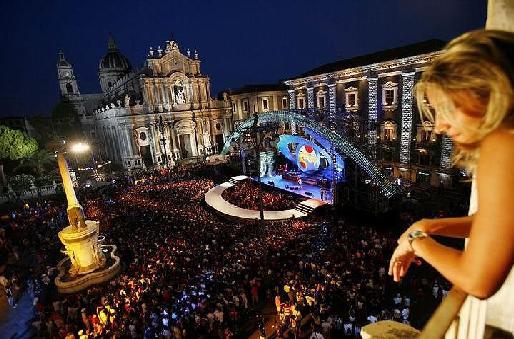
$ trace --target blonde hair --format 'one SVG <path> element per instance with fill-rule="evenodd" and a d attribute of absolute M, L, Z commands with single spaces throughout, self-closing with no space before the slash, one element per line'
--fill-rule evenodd
<path fill-rule="evenodd" d="M 424 72 L 415 87 L 415 95 L 421 116 L 435 123 L 435 113 L 440 114 L 445 119 L 472 137 L 469 144 L 458 144 L 454 146 L 453 162 L 471 172 L 474 171 L 479 154 L 479 143 L 488 134 L 506 122 L 512 127 L 513 93 L 514 74 L 513 70 L 514 48 L 514 33 L 495 30 L 478 30 L 463 34 L 448 43 L 443 52 Z M 452 115 L 455 107 L 460 107 L 464 113 L 482 118 L 478 127 L 460 125 Z M 443 91 L 447 95 L 433 103 L 428 103 L 426 97 L 427 86 L 435 86 Z"/>

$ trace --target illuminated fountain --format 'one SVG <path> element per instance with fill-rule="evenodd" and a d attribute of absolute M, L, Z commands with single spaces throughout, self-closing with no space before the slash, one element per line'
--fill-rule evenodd
<path fill-rule="evenodd" d="M 92 285 L 102 283 L 108 281 L 118 273 L 120 265 L 120 261 L 119 257 L 115 255 L 116 246 L 112 245 L 102 245 L 103 238 L 99 240 L 99 221 L 85 220 L 84 212 L 82 207 L 79 203 L 74 190 L 67 164 L 63 154 L 59 152 L 58 157 L 58 163 L 68 204 L 67 212 L 69 225 L 58 233 L 59 238 L 66 248 L 63 251 L 68 257 L 60 261 L 57 266 L 59 273 L 55 279 L 55 283 L 60 293 L 75 293 Z"/>

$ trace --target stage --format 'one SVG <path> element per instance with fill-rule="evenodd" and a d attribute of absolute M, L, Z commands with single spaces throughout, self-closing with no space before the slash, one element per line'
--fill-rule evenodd
<path fill-rule="evenodd" d="M 305 183 L 305 179 L 302 179 L 302 183 L 301 185 L 296 182 L 289 180 L 283 179 L 281 175 L 276 175 L 272 176 L 267 176 L 261 177 L 261 182 L 266 185 L 273 186 L 280 189 L 303 196 L 307 198 L 315 199 L 324 201 L 326 203 L 332 203 L 332 193 L 330 189 L 323 189 L 316 185 L 312 185 Z M 257 181 L 257 178 L 252 178 L 252 180 Z M 322 195 L 322 190 L 323 192 L 323 198 Z M 303 178 L 303 175 L 300 177 Z"/>
<path fill-rule="evenodd" d="M 248 179 L 246 176 L 238 176 L 230 179 L 230 180 L 212 188 L 205 195 L 205 202 L 210 206 L 221 213 L 228 216 L 241 218 L 242 219 L 253 219 L 257 220 L 260 218 L 259 211 L 241 208 L 232 204 L 225 200 L 222 196 L 223 191 L 230 187 L 237 185 L 237 182 Z M 311 213 L 314 209 L 325 204 L 326 203 L 318 199 L 307 199 L 299 203 L 294 209 L 278 211 L 264 211 L 264 220 L 283 220 L 293 218 L 291 217 L 298 218 L 304 217 Z"/>

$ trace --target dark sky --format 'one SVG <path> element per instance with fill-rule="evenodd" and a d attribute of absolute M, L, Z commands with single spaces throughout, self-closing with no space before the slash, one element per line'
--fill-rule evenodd
<path fill-rule="evenodd" d="M 106 53 L 108 33 L 112 33 L 120 49 L 136 67 L 142 66 L 149 46 L 163 45 L 172 34 L 182 50 L 198 48 L 203 72 L 211 77 L 212 93 L 249 84 L 273 82 L 300 74 L 324 63 L 434 38 L 448 40 L 465 31 L 483 27 L 486 19 L 486 0 L 480 0 L 229 0 L 225 1 L 197 0 L 86 0 L 1 0 L 0 5 L 1 46 L 0 63 L 2 71 L 0 93 L 0 116 L 48 115 L 58 99 L 58 85 L 56 77 L 57 50 L 63 49 L 67 58 L 74 66 L 81 93 L 99 92 L 98 61 Z"/>

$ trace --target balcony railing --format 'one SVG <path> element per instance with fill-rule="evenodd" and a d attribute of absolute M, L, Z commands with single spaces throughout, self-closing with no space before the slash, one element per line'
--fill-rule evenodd
<path fill-rule="evenodd" d="M 454 338 L 460 338 L 459 333 L 458 319 L 459 313 L 467 298 L 467 294 L 456 288 L 452 288 L 445 299 L 441 303 L 421 332 L 419 338 L 424 339 L 439 339 L 443 337 L 447 339 Z M 461 320 L 464 324 L 464 319 Z"/>

